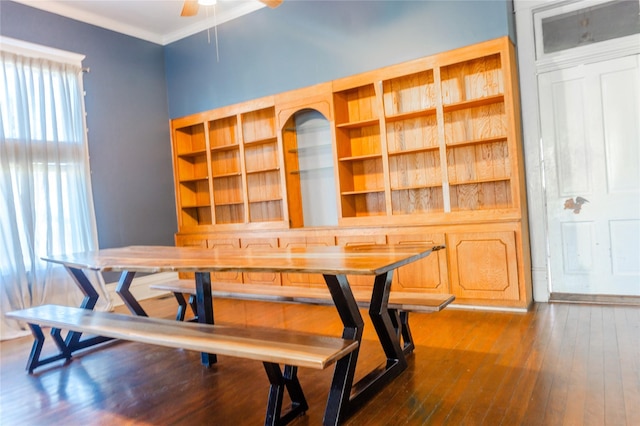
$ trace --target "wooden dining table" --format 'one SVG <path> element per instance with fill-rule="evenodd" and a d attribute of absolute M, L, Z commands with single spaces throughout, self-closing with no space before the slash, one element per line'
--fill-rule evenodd
<path fill-rule="evenodd" d="M 393 273 L 398 268 L 425 257 L 443 246 L 417 245 L 359 245 L 346 247 L 330 246 L 315 246 L 291 248 L 273 248 L 259 247 L 239 249 L 161 246 L 133 246 L 57 256 L 47 256 L 44 260 L 63 265 L 69 272 L 85 296 L 81 308 L 93 309 L 99 295 L 83 271 L 120 271 L 121 275 L 116 291 L 133 314 L 146 316 L 146 312 L 130 292 L 129 288 L 136 273 L 154 273 L 171 271 L 195 273 L 198 322 L 214 323 L 210 273 L 228 271 L 290 273 L 315 273 L 323 276 L 343 325 L 342 338 L 362 341 L 364 322 L 346 275 L 370 275 L 373 279 L 369 314 L 387 361 L 354 384 L 355 372 L 358 360 L 358 350 L 336 363 L 325 412 L 323 424 L 338 424 L 347 418 L 387 384 L 407 368 L 407 361 L 401 345 L 397 320 L 390 315 L 387 308 Z M 105 341 L 99 337 L 86 341 L 80 341 L 80 333 L 72 333 L 66 339 L 75 342 L 66 347 L 72 351 Z M 202 354 L 202 361 L 206 366 L 216 362 L 215 354 Z"/>

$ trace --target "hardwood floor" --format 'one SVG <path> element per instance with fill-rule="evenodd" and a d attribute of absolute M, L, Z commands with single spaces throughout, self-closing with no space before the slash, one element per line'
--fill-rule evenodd
<path fill-rule="evenodd" d="M 405 372 L 347 421 L 346 425 L 441 425 L 640 425 L 640 307 L 566 304 L 536 304 L 529 313 L 504 313 L 449 309 L 436 314 L 412 314 L 411 323 L 417 347 Z M 0 343 L 0 425 L 261 425 L 264 421 L 268 382 L 261 363 L 221 357 L 217 365 L 209 369 L 201 367 L 197 353 L 126 342 L 116 342 L 76 355 L 67 366 L 58 363 L 42 367 L 29 376 L 24 369 L 32 341 L 30 337 Z M 220 300 L 215 305 L 218 322 L 271 325 L 339 335 L 340 325 L 335 311 L 328 307 Z M 332 370 L 320 371 L 300 369 L 300 379 L 310 406 L 307 415 L 294 421 L 293 425 L 317 425 L 321 422 Z M 367 323 L 358 376 L 383 361 L 382 353 L 372 336 L 372 327 Z M 143 301 L 144 308 L 153 316 L 173 317 L 176 305 L 172 298 Z"/>

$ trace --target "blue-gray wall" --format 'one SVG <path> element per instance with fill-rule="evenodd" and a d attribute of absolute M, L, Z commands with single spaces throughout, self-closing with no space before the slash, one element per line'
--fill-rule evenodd
<path fill-rule="evenodd" d="M 164 67 L 164 50 L 161 46 L 12 2 L 0 1 L 0 35 L 86 55 L 83 65 L 91 70 L 84 75 L 84 82 L 92 182 L 100 247 L 104 248 L 134 244 L 154 244 L 173 245 L 177 227 L 172 170 L 167 94 Z"/>
<path fill-rule="evenodd" d="M 206 31 L 166 46 L 166 69 L 170 117 L 175 118 L 247 100 L 300 88 L 507 35 L 513 37 L 513 18 L 511 1 L 500 0 L 468 1 L 284 1 L 277 9 L 265 8 L 236 20 L 218 26 L 219 63 L 216 59 L 214 32 L 210 32 L 211 44 Z"/>

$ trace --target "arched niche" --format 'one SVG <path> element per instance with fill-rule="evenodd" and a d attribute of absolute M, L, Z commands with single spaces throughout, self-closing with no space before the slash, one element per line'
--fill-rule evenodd
<path fill-rule="evenodd" d="M 282 137 L 285 161 L 290 227 L 302 227 L 336 226 L 338 222 L 337 200 L 334 167 L 332 136 L 330 122 L 319 110 L 312 108 L 304 108 L 291 114 L 282 128 Z"/>

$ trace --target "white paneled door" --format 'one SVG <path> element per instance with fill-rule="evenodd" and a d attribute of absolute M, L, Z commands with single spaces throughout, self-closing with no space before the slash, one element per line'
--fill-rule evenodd
<path fill-rule="evenodd" d="M 546 194 L 551 290 L 555 293 L 626 295 L 640 295 L 640 81 L 639 54 L 539 74 L 539 100 Z"/>

